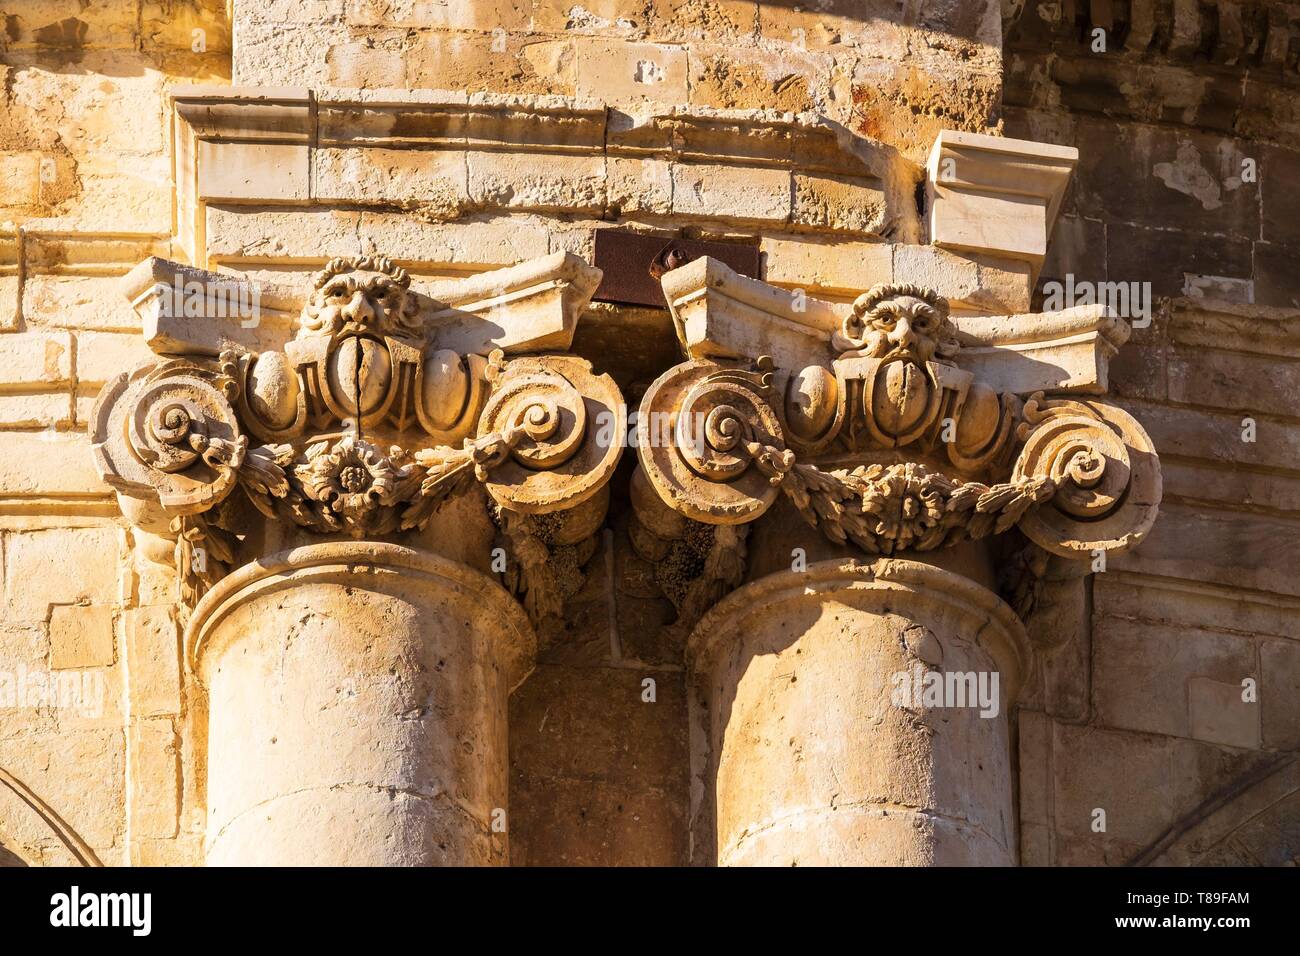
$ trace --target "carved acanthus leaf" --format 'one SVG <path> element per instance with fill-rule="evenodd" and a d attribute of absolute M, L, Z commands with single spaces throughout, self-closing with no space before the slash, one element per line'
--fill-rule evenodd
<path fill-rule="evenodd" d="M 581 588 L 585 579 L 584 567 L 596 551 L 596 535 L 607 508 L 607 500 L 580 505 L 575 511 L 537 515 L 521 513 L 496 505 L 490 511 L 500 531 L 500 541 L 507 554 L 501 577 L 503 585 L 520 600 L 539 634 L 548 637 L 555 635 L 562 624 L 564 603 Z"/>
<path fill-rule="evenodd" d="M 235 563 L 235 551 L 238 542 L 237 535 L 221 525 L 222 516 L 219 508 L 211 512 L 179 516 L 172 520 L 168 530 L 176 538 L 175 555 L 182 600 L 186 606 L 192 607 L 205 592 L 224 577 Z"/>

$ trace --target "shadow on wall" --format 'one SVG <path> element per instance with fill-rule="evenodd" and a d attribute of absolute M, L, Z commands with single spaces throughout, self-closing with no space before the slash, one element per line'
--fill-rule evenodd
<path fill-rule="evenodd" d="M 27 867 L 29 864 L 2 845 L 0 845 L 0 868 L 19 867 Z"/>
<path fill-rule="evenodd" d="M 21 68 L 38 68 L 52 73 L 137 77 L 168 62 L 164 72 L 211 80 L 230 80 L 231 28 L 226 16 L 226 0 L 185 0 L 161 5 L 152 12 L 141 2 L 114 2 L 82 10 L 77 15 L 60 17 L 64 5 L 34 0 L 20 0 L 6 4 L 7 11 L 0 13 L 0 64 Z"/>

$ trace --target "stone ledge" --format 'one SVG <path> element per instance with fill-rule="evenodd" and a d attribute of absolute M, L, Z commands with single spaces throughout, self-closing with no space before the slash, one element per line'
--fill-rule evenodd
<path fill-rule="evenodd" d="M 1029 263 L 1031 284 L 1036 281 L 1067 185 L 1078 161 L 1078 149 L 1022 140 L 945 130 L 936 138 L 927 163 L 926 195 L 931 243 L 950 249 L 991 254 Z"/>
<path fill-rule="evenodd" d="M 173 90 L 178 241 L 193 263 L 207 265 L 207 203 L 221 203 L 234 210 L 267 204 L 382 206 L 423 210 L 437 219 L 454 220 L 468 212 L 500 209 L 623 214 L 618 199 L 610 194 L 610 162 L 621 163 L 616 179 L 663 181 L 667 194 L 658 205 L 670 219 L 695 222 L 702 219 L 841 236 L 880 236 L 887 227 L 896 241 L 919 241 L 920 225 L 913 192 L 922 172 L 895 151 L 814 113 L 666 106 L 644 115 L 627 114 L 590 99 L 435 91 L 225 87 L 193 86 Z M 699 192 L 705 182 L 746 181 L 766 177 L 762 198 L 737 187 L 717 204 Z M 350 175 L 361 180 L 353 196 L 341 183 Z M 438 174 L 433 193 L 421 177 L 430 169 Z M 549 175 L 562 162 L 588 165 Z M 383 188 L 362 188 L 380 180 Z"/>

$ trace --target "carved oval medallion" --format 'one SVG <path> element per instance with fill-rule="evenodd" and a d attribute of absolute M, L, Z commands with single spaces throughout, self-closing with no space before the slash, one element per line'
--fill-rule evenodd
<path fill-rule="evenodd" d="M 931 385 L 923 368 L 915 362 L 903 360 L 885 362 L 877 372 L 869 411 L 881 433 L 894 438 L 902 436 L 922 425 L 930 403 Z"/>
<path fill-rule="evenodd" d="M 424 412 L 431 424 L 438 430 L 449 430 L 460 420 L 466 409 L 470 395 L 470 377 L 460 354 L 454 350 L 440 349 L 431 353 L 424 363 L 420 398 Z"/>
<path fill-rule="evenodd" d="M 269 351 L 257 356 L 250 369 L 247 382 L 249 409 L 274 430 L 283 430 L 294 424 L 298 410 L 299 381 L 291 363 L 283 352 Z"/>
<path fill-rule="evenodd" d="M 838 385 L 833 372 L 821 366 L 815 365 L 805 368 L 792 377 L 788 385 L 785 404 L 786 422 L 794 436 L 805 443 L 814 443 L 822 439 L 835 421 L 838 402 Z"/>
<path fill-rule="evenodd" d="M 338 405 L 349 415 L 368 415 L 380 407 L 386 397 L 391 379 L 391 361 L 387 348 L 382 342 L 369 337 L 347 336 L 340 342 L 329 356 L 327 368 L 331 393 Z"/>

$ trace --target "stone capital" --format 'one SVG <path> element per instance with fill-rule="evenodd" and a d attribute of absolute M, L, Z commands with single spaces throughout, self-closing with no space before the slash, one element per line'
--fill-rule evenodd
<path fill-rule="evenodd" d="M 643 510 L 666 507 L 691 520 L 719 526 L 753 522 L 784 494 L 811 524 L 839 543 L 851 542 L 870 555 L 929 550 L 1019 527 L 1036 544 L 1057 555 L 1080 557 L 1133 547 L 1154 523 L 1161 493 L 1159 462 L 1147 434 L 1132 416 L 1096 396 L 1105 391 L 1107 362 L 1129 335 L 1128 324 L 1099 305 L 1025 316 L 952 317 L 947 301 L 932 290 L 909 284 L 882 285 L 864 292 L 850 305 L 835 304 L 737 275 L 720 262 L 702 259 L 667 274 L 662 281 L 687 361 L 665 372 L 648 388 L 639 411 L 639 464 L 659 503 L 643 497 Z"/>
<path fill-rule="evenodd" d="M 599 438 L 625 431 L 623 399 L 611 378 L 593 373 L 589 362 L 568 353 L 577 320 L 599 282 L 600 272 L 571 254 L 559 253 L 506 268 L 417 290 L 405 269 L 383 256 L 335 259 L 298 289 L 200 270 L 155 258 L 144 261 L 125 279 L 125 292 L 142 315 L 145 336 L 158 361 L 119 375 L 104 387 L 94 412 L 93 447 L 100 474 L 117 492 L 125 513 L 146 530 L 176 536 L 181 571 L 191 602 L 234 565 L 237 540 L 249 532 L 248 515 L 315 534 L 375 540 L 420 530 L 446 502 L 478 484 L 484 489 L 496 520 L 512 541 L 535 516 L 564 513 L 533 538 L 559 535 L 565 544 L 592 534 L 604 519 L 604 489 L 621 453 L 621 443 Z"/>

